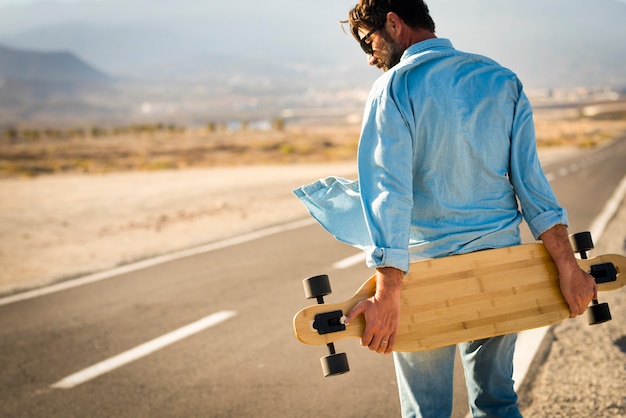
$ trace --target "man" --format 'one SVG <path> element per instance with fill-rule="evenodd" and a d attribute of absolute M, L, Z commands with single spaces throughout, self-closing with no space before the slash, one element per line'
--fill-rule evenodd
<path fill-rule="evenodd" d="M 349 14 L 349 23 L 353 34 L 369 58 L 369 63 L 386 71 L 373 85 L 367 101 L 358 152 L 358 182 L 327 178 L 295 191 L 317 220 L 339 239 L 364 249 L 367 255 L 367 265 L 376 268 L 377 289 L 373 297 L 358 304 L 347 316 L 347 322 L 362 314 L 367 321 L 361 344 L 378 353 L 392 353 L 399 319 L 401 283 L 412 261 L 520 244 L 519 225 L 523 216 L 535 236 L 543 241 L 559 270 L 561 289 L 573 317 L 582 314 L 597 291 L 594 279 L 577 266 L 568 238 L 566 211 L 560 207 L 538 163 L 531 107 L 515 74 L 487 58 L 455 50 L 449 40 L 435 37 L 435 26 L 426 4 L 419 0 L 361 0 Z M 458 344 L 464 366 L 471 411 L 475 417 L 520 417 L 513 387 L 512 364 L 516 334 Z M 393 353 L 403 416 L 449 417 L 452 409 L 452 384 L 455 346 L 422 352 Z"/>

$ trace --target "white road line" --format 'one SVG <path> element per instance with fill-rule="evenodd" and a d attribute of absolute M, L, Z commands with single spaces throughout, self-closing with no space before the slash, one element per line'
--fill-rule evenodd
<path fill-rule="evenodd" d="M 365 252 L 362 252 L 338 261 L 333 264 L 333 268 L 340 270 L 349 268 L 357 264 L 365 261 L 366 257 Z"/>
<path fill-rule="evenodd" d="M 187 257 L 201 254 L 217 250 L 258 239 L 268 236 L 314 224 L 315 220 L 311 217 L 306 219 L 293 222 L 268 228 L 236 237 L 198 247 L 180 251 L 153 258 L 101 272 L 62 282 L 49 286 L 5 297 L 0 299 L 0 306 L 34 298 L 96 282 L 168 262 Z"/>
<path fill-rule="evenodd" d="M 514 352 L 514 365 L 513 372 L 514 388 L 517 392 L 519 390 L 542 343 L 546 335 L 550 328 L 549 326 L 537 328 L 523 331 L 518 333 L 515 351 Z"/>
<path fill-rule="evenodd" d="M 157 338 L 94 365 L 67 377 L 50 386 L 51 388 L 58 389 L 70 389 L 91 380 L 129 363 L 137 360 L 174 343 L 234 317 L 237 313 L 233 311 L 223 311 L 211 315 Z"/>
<path fill-rule="evenodd" d="M 589 229 L 594 240 L 598 241 L 603 234 L 609 222 L 618 210 L 621 202 L 626 194 L 626 175 L 622 180 L 598 217 L 595 218 Z"/>

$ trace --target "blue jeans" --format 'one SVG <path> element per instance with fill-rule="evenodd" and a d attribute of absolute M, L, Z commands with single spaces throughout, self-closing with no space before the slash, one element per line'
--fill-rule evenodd
<path fill-rule="evenodd" d="M 517 403 L 517 396 L 513 387 L 513 356 L 517 334 L 508 335 L 464 343 L 458 345 L 464 368 L 470 407 L 473 417 L 521 417 Z M 452 412 L 453 393 L 453 377 L 455 345 L 426 351 L 406 353 L 394 353 L 395 365 L 403 417 L 418 417 L 427 418 L 444 417 L 449 418 Z"/>

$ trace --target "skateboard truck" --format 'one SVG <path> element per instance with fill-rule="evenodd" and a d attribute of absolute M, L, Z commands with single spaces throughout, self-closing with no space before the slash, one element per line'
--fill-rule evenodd
<path fill-rule="evenodd" d="M 593 299 L 592 304 L 587 310 L 588 321 L 589 325 L 594 325 L 609 321 L 612 319 L 608 303 L 599 303 L 597 299 Z M 570 239 L 574 252 L 579 253 L 582 259 L 587 259 L 587 252 L 595 247 L 594 246 L 590 232 L 582 232 L 571 235 Z M 604 283 L 616 280 L 617 272 L 614 265 L 608 263 L 602 263 L 604 264 L 592 265 L 590 273 L 594 278 L 597 283 Z"/>
<path fill-rule="evenodd" d="M 349 366 L 346 353 L 336 353 L 333 342 L 327 344 L 329 355 L 320 358 L 323 372 L 325 377 L 337 375 L 345 373 L 349 371 Z M 319 334 L 324 334 L 346 330 L 343 320 L 344 315 L 342 311 L 338 310 L 325 313 L 317 314 L 313 323 L 313 328 L 317 330 Z M 324 297 L 332 293 L 329 279 L 327 275 L 318 275 L 303 280 L 303 285 L 307 299 L 317 299 L 318 304 L 324 304 Z"/>
<path fill-rule="evenodd" d="M 317 314 L 313 323 L 313 328 L 317 330 L 320 335 L 334 332 L 343 331 L 347 328 L 343 320 L 344 316 L 341 310 L 336 311 L 332 311 L 330 312 Z"/>

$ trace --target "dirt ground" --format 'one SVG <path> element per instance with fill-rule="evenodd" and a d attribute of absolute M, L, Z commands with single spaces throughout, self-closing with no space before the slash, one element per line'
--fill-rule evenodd
<path fill-rule="evenodd" d="M 195 246 L 268 226 L 306 217 L 306 210 L 290 192 L 294 188 L 330 174 L 354 177 L 354 163 L 337 163 L 333 164 L 238 167 L 99 174 L 95 175 L 72 174 L 0 180 L 0 294 L 21 288 L 31 288 L 55 281 L 113 267 L 136 260 Z"/>

